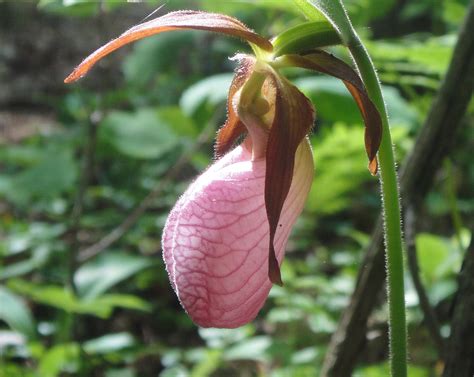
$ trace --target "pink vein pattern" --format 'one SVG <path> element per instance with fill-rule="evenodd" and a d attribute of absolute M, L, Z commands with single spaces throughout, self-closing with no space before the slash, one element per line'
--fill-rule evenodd
<path fill-rule="evenodd" d="M 163 256 L 172 286 L 182 305 L 195 323 L 203 327 L 236 328 L 254 319 L 264 304 L 272 285 L 268 277 L 268 257 L 269 229 L 264 200 L 265 159 L 251 161 L 251 153 L 244 147 L 238 146 L 214 164 L 200 176 L 196 180 L 181 197 L 167 219 L 162 239 Z M 275 239 L 275 246 L 278 262 L 282 261 L 286 244 L 292 227 L 303 208 L 312 181 L 313 171 L 311 153 L 307 144 L 299 150 L 292 186 L 284 205 Z M 302 153 L 309 153 L 310 164 L 297 164 Z"/>

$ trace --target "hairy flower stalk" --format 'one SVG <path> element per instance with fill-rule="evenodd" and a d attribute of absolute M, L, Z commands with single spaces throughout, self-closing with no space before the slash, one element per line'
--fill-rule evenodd
<path fill-rule="evenodd" d="M 196 324 L 205 327 L 238 327 L 254 319 L 264 304 L 273 283 L 282 285 L 280 267 L 291 230 L 302 210 L 313 179 L 313 160 L 308 135 L 314 123 L 314 110 L 310 101 L 279 72 L 280 68 L 289 66 L 305 68 L 331 75 L 343 80 L 359 107 L 366 126 L 365 143 L 371 174 L 377 174 L 376 156 L 381 136 L 380 116 L 369 98 L 357 73 L 348 65 L 322 50 L 312 50 L 303 54 L 294 54 L 294 43 L 280 49 L 288 54 L 272 54 L 273 46 L 271 42 L 255 33 L 237 20 L 227 16 L 204 12 L 182 11 L 171 13 L 136 26 L 97 50 L 84 60 L 64 81 L 72 82 L 84 75 L 95 63 L 111 52 L 126 44 L 150 35 L 178 29 L 192 29 L 209 30 L 242 38 L 249 42 L 257 56 L 236 55 L 239 65 L 229 91 L 227 104 L 228 116 L 216 139 L 216 161 L 194 181 L 178 201 L 168 217 L 163 233 L 162 242 L 163 256 L 172 286 L 182 305 Z"/>

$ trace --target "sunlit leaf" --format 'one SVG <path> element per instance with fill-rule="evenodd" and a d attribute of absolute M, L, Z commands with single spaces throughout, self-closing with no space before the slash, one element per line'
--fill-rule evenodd
<path fill-rule="evenodd" d="M 227 97 L 228 91 L 233 78 L 233 73 L 225 73 L 204 78 L 204 79 L 189 87 L 183 94 L 180 100 L 180 105 L 184 113 L 189 116 L 193 116 L 200 107 L 207 104 L 213 107 L 225 101 Z"/>
<path fill-rule="evenodd" d="M 128 278 L 147 267 L 151 265 L 151 261 L 146 258 L 129 254 L 114 252 L 109 252 L 81 266 L 76 272 L 75 279 L 79 295 L 84 299 L 92 299 L 97 297 L 115 285 Z"/>
<path fill-rule="evenodd" d="M 51 285 L 38 285 L 22 280 L 11 280 L 8 285 L 12 290 L 28 297 L 35 302 L 57 308 L 69 313 L 73 313 L 88 314 L 103 318 L 108 318 L 115 307 L 120 307 L 137 310 L 148 311 L 150 308 L 149 304 L 135 296 L 123 294 L 111 294 L 103 295 L 91 300 L 79 300 L 69 288 Z"/>
<path fill-rule="evenodd" d="M 223 357 L 227 360 L 251 360 L 264 361 L 268 359 L 268 354 L 267 352 L 272 343 L 270 337 L 266 336 L 256 336 L 250 339 L 245 340 L 226 350 Z"/>
<path fill-rule="evenodd" d="M 28 168 L 11 175 L 5 176 L 0 175 L 0 196 L 4 196 L 10 201 L 18 205 L 26 205 L 33 200 L 44 199 L 50 199 L 60 195 L 72 189 L 76 181 L 78 167 L 73 155 L 73 151 L 63 147 L 59 148 L 50 147 L 45 149 L 35 164 Z"/>
<path fill-rule="evenodd" d="M 10 327 L 12 329 L 24 335 L 30 339 L 34 339 L 36 336 L 36 328 L 34 319 L 29 309 L 25 303 L 20 297 L 4 287 L 0 287 L 0 319 L 6 322 Z"/>
<path fill-rule="evenodd" d="M 112 352 L 116 352 L 136 345 L 136 342 L 133 336 L 129 333 L 125 332 L 120 333 L 108 334 L 95 339 L 89 340 L 83 343 L 84 350 L 90 354 L 107 354 Z"/>
<path fill-rule="evenodd" d="M 58 344 L 49 349 L 40 360 L 38 367 L 38 373 L 43 377 L 54 377 L 59 376 L 62 371 L 66 370 L 70 371 L 75 369 L 77 371 L 80 351 L 80 346 L 76 343 L 68 343 L 66 344 Z"/>
<path fill-rule="evenodd" d="M 144 108 L 135 113 L 116 111 L 112 112 L 102 121 L 99 133 L 100 140 L 113 146 L 116 150 L 129 157 L 141 159 L 151 159 L 158 158 L 177 147 L 182 141 L 178 131 L 180 128 L 185 129 L 192 129 L 193 125 L 192 121 L 181 113 L 178 109 L 171 111 L 165 108 L 161 108 L 157 110 Z"/>

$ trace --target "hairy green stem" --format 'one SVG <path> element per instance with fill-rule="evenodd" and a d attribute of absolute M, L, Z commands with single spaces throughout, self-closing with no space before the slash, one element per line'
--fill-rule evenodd
<path fill-rule="evenodd" d="M 370 97 L 378 109 L 382 118 L 383 134 L 378 156 L 383 204 L 385 239 L 385 246 L 387 277 L 387 293 L 389 308 L 390 367 L 392 377 L 407 377 L 407 339 L 404 292 L 404 269 L 401 222 L 398 183 L 388 118 L 380 85 L 375 68 L 367 51 L 353 27 L 341 0 L 294 0 L 295 4 L 311 19 L 316 20 L 322 16 L 326 18 L 338 32 L 342 41 L 349 49 Z"/>
<path fill-rule="evenodd" d="M 389 309 L 390 366 L 392 377 L 407 377 L 407 336 L 404 291 L 404 269 L 403 252 L 398 184 L 393 150 L 388 118 L 379 81 L 375 69 L 368 53 L 355 32 L 354 32 L 348 46 L 366 87 L 368 94 L 377 107 L 381 115 L 383 127 L 383 134 L 378 156 L 383 204 L 385 237 L 387 280 L 387 293 Z"/>

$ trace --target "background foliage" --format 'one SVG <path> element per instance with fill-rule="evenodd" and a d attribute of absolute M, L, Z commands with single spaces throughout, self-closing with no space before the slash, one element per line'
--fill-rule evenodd
<path fill-rule="evenodd" d="M 317 171 L 305 211 L 292 234 L 282 271 L 285 287 L 274 287 L 263 310 L 254 322 L 236 330 L 198 329 L 180 307 L 168 281 L 160 253 L 160 236 L 168 211 L 193 178 L 211 162 L 213 133 L 225 120 L 225 100 L 235 64 L 227 58 L 248 48 L 240 41 L 200 32 L 175 32 L 144 40 L 110 57 L 79 84 L 64 88 L 60 81 L 73 64 L 56 70 L 41 90 L 26 89 L 23 98 L 13 85 L 43 85 L 34 72 L 56 64 L 48 59 L 36 60 L 32 48 L 33 57 L 13 66 L 14 54 L 26 46 L 18 44 L 0 52 L 0 70 L 11 72 L 6 92 L 0 95 L 0 376 L 60 376 L 77 375 L 119 377 L 152 376 L 317 376 L 329 340 L 352 291 L 363 252 L 380 209 L 377 180 L 368 175 L 364 150 L 362 120 L 345 87 L 335 80 L 294 69 L 287 73 L 314 103 L 319 117 L 311 137 Z M 352 20 L 364 38 L 383 82 L 399 163 L 407 155 L 445 72 L 467 0 L 423 0 L 412 2 L 397 0 L 346 0 Z M 472 104 L 454 153 L 441 169 L 424 206 L 422 231 L 416 238 L 422 277 L 432 303 L 441 320 L 443 336 L 448 336 L 451 304 L 464 251 L 471 238 L 474 177 L 472 158 L 474 108 Z M 59 45 L 44 45 L 64 57 L 83 35 L 81 27 L 92 21 L 97 40 L 90 41 L 82 54 L 71 54 L 75 63 L 111 37 L 104 25 L 126 15 L 136 23 L 158 6 L 154 2 L 135 4 L 112 1 L 41 0 L 36 3 L 0 3 L 0 15 L 7 20 L 0 29 L 2 39 L 29 29 L 28 17 L 36 16 L 43 34 L 53 34 L 59 22 L 73 30 L 59 38 Z M 188 8 L 223 12 L 237 17 L 265 36 L 272 36 L 304 20 L 284 0 L 224 1 L 198 0 L 194 1 L 169 1 L 160 12 Z M 425 326 L 417 297 L 408 277 L 407 300 L 410 337 L 410 376 L 436 376 L 443 370 Z M 380 306 L 371 319 L 367 346 L 361 353 L 357 376 L 387 376 L 386 309 L 380 296 Z M 148 209 L 118 241 L 91 256 L 86 249 L 118 227 L 151 191 L 156 191 Z M 168 173 L 183 154 L 187 156 L 178 172 Z M 334 53 L 346 58 L 344 50 L 334 49 Z"/>

